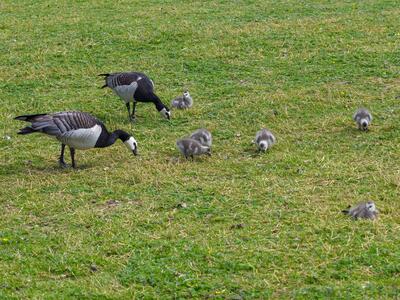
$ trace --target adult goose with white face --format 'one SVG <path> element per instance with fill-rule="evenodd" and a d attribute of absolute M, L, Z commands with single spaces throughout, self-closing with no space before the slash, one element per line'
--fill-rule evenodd
<path fill-rule="evenodd" d="M 130 135 L 122 130 L 116 130 L 110 133 L 102 122 L 88 113 L 75 111 L 70 111 L 66 112 L 60 112 L 45 114 L 22 115 L 15 118 L 17 120 L 26 121 L 32 124 L 21 129 L 18 133 L 23 135 L 38 132 L 54 137 L 62 143 L 61 148 L 61 153 L 59 159 L 60 166 L 65 167 L 64 155 L 65 145 L 69 146 L 73 168 L 76 168 L 75 157 L 75 149 L 83 150 L 93 148 L 103 148 L 113 145 L 117 139 L 120 139 L 133 154 L 137 156 L 137 141 Z"/>
<path fill-rule="evenodd" d="M 116 73 L 108 73 L 98 75 L 105 77 L 105 83 L 102 88 L 110 87 L 125 103 L 128 111 L 129 118 L 131 121 L 135 119 L 136 106 L 137 102 L 152 102 L 155 106 L 158 112 L 166 119 L 170 119 L 171 114 L 169 108 L 164 105 L 154 91 L 154 83 L 148 76 L 143 73 L 137 72 L 120 72 Z M 133 113 L 130 112 L 130 103 L 133 102 Z"/>

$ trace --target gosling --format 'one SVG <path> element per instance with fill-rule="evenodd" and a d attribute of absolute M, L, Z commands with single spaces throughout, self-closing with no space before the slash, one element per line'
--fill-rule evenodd
<path fill-rule="evenodd" d="M 370 219 L 374 219 L 377 217 L 378 211 L 374 202 L 372 201 L 367 201 L 369 202 L 364 202 L 360 203 L 353 207 L 349 206 L 348 208 L 342 211 L 345 214 L 350 216 L 355 219 L 361 218 Z"/>
<path fill-rule="evenodd" d="M 370 125 L 372 120 L 372 116 L 370 112 L 366 109 L 364 108 L 360 108 L 354 113 L 353 118 L 353 120 L 357 123 L 358 127 L 359 130 L 366 131 L 368 130 L 368 126 Z"/>
<path fill-rule="evenodd" d="M 211 148 L 212 142 L 212 136 L 210 132 L 206 129 L 202 128 L 193 132 L 190 136 L 190 138 L 195 140 L 199 142 L 204 146 Z"/>
<path fill-rule="evenodd" d="M 268 130 L 263 128 L 257 132 L 254 140 L 253 141 L 257 146 L 259 151 L 263 151 L 264 152 L 275 144 L 276 140 L 275 136 Z"/>
<path fill-rule="evenodd" d="M 184 138 L 179 140 L 175 143 L 178 149 L 185 157 L 187 160 L 190 156 L 191 157 L 193 161 L 195 155 L 200 155 L 205 154 L 211 156 L 211 151 L 209 147 L 205 146 L 204 146 L 199 142 L 193 139 L 189 138 Z"/>
<path fill-rule="evenodd" d="M 173 100 L 172 99 L 171 105 L 172 107 L 180 109 L 187 109 L 193 106 L 193 100 L 190 94 L 189 95 L 189 91 L 186 90 L 183 94 L 183 95 L 178 97 Z"/>

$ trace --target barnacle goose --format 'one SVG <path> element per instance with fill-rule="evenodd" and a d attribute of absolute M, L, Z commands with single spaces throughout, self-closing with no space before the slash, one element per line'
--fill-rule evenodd
<path fill-rule="evenodd" d="M 36 132 L 40 132 L 48 135 L 54 137 L 62 143 L 61 148 L 61 153 L 59 159 L 60 166 L 65 167 L 64 155 L 65 145 L 69 146 L 73 168 L 76 168 L 75 157 L 75 149 L 103 148 L 113 145 L 117 139 L 120 139 L 133 154 L 137 156 L 137 143 L 134 138 L 124 131 L 120 130 L 116 130 L 110 134 L 103 123 L 88 113 L 75 111 L 69 111 L 67 112 L 59 112 L 47 114 L 40 114 L 24 115 L 16 117 L 15 119 L 32 123 L 30 125 L 19 130 L 18 134 L 30 134 Z"/>
<path fill-rule="evenodd" d="M 369 201 L 367 202 L 363 202 L 358 204 L 353 207 L 349 206 L 348 208 L 342 211 L 343 213 L 348 215 L 355 219 L 362 218 L 370 219 L 374 219 L 377 217 L 378 211 L 374 202 L 373 201 Z"/>
<path fill-rule="evenodd" d="M 179 140 L 175 143 L 178 149 L 185 157 L 187 160 L 189 156 L 193 159 L 195 154 L 196 155 L 207 154 L 207 155 L 211 156 L 211 151 L 209 147 L 207 146 L 203 146 L 201 143 L 196 140 L 189 138 L 184 138 Z"/>
<path fill-rule="evenodd" d="M 357 123 L 359 130 L 363 130 L 364 131 L 368 130 L 368 126 L 369 126 L 372 120 L 372 116 L 370 112 L 366 109 L 364 108 L 360 108 L 354 113 L 353 118 L 353 120 Z"/>
<path fill-rule="evenodd" d="M 273 145 L 276 141 L 276 139 L 274 135 L 268 130 L 264 128 L 257 132 L 254 140 L 253 141 L 257 146 L 259 151 L 265 151 Z"/>
<path fill-rule="evenodd" d="M 154 92 L 154 82 L 146 75 L 139 72 L 120 72 L 116 73 L 102 74 L 98 76 L 104 76 L 105 80 L 105 84 L 101 87 L 104 88 L 109 87 L 125 102 L 130 120 L 134 120 L 136 107 L 137 102 L 150 102 L 154 103 L 157 110 L 164 118 L 170 119 L 171 114 L 169 109 L 165 106 Z M 133 102 L 133 111 L 131 115 L 130 111 L 130 103 Z"/>
<path fill-rule="evenodd" d="M 179 96 L 172 100 L 171 105 L 173 107 L 180 109 L 186 109 L 192 107 L 193 103 L 193 100 L 189 92 L 189 91 L 186 90 L 183 94 L 182 96 Z"/>
<path fill-rule="evenodd" d="M 202 128 L 193 132 L 190 136 L 190 138 L 191 138 L 198 141 L 199 142 L 204 146 L 211 147 L 212 143 L 212 136 L 210 132 L 206 129 Z"/>

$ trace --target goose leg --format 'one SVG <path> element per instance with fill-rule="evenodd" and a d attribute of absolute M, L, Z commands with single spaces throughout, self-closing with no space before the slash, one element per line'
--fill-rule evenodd
<path fill-rule="evenodd" d="M 136 106 L 137 102 L 135 101 L 133 101 L 133 111 L 131 117 L 132 121 L 133 120 L 136 118 L 135 115 Z"/>
<path fill-rule="evenodd" d="M 62 144 L 61 149 L 61 153 L 59 159 L 59 163 L 60 167 L 65 168 L 67 167 L 67 163 L 66 165 L 64 158 L 65 144 Z"/>
<path fill-rule="evenodd" d="M 70 148 L 70 152 L 72 164 L 73 169 L 74 168 L 76 168 L 75 157 L 75 149 L 71 147 Z"/>
<path fill-rule="evenodd" d="M 130 102 L 127 102 L 126 105 L 126 107 L 128 111 L 128 119 L 131 120 L 132 120 L 131 117 L 131 115 Z"/>

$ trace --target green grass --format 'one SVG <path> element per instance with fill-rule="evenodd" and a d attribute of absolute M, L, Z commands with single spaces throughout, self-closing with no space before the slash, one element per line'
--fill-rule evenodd
<path fill-rule="evenodd" d="M 248 299 L 283 298 L 310 299 L 332 298 L 353 299 L 400 298 L 400 153 L 399 149 L 400 87 L 400 9 L 397 1 L 42 1 L 5 1 L 0 2 L 0 242 L 0 299 L 165 299 L 178 298 Z M 109 148 L 76 152 L 78 170 L 58 169 L 59 143 L 40 135 L 17 136 L 16 132 L 25 124 L 12 119 L 19 114 L 50 112 L 64 110 L 82 110 L 92 113 L 104 121 L 110 130 L 119 128 L 133 133 L 139 143 L 140 157 L 133 157 L 120 142 Z M 124 104 L 110 90 L 98 89 L 104 83 L 96 74 L 124 70 L 144 71 L 155 81 L 157 94 L 167 103 L 188 87 L 196 103 L 190 111 L 174 111 L 171 122 L 161 119 L 152 105 L 138 104 L 136 125 L 130 126 Z M 185 162 L 175 148 L 175 140 L 200 127 L 207 127 L 214 135 L 213 156 Z M 365 199 L 374 200 L 381 212 L 377 221 L 352 221 L 341 214 L 341 209 Z M 276 134 L 278 142 L 267 154 L 258 155 L 250 143 L 256 131 L 264 125 Z M 370 132 L 359 132 L 350 118 L 358 106 L 369 107 L 375 117 Z M 176 208 L 179 203 L 186 203 L 188 208 Z"/>

